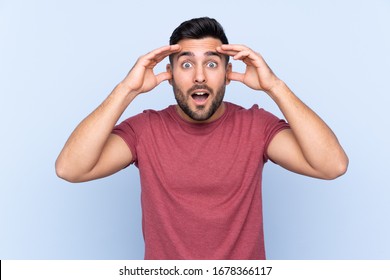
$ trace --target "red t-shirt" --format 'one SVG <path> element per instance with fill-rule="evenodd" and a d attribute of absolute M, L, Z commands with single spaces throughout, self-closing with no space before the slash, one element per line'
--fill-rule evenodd
<path fill-rule="evenodd" d="M 116 127 L 113 132 L 123 138 L 131 150 L 134 164 L 139 168 L 141 184 L 142 219 L 145 244 L 145 259 L 265 259 L 262 211 L 261 185 L 263 165 L 267 160 L 267 146 L 274 135 L 281 130 L 289 127 L 287 123 L 255 105 L 250 109 L 245 109 L 239 106 L 226 102 L 226 110 L 220 118 L 210 123 L 196 124 L 185 121 L 178 114 L 174 105 L 160 111 L 148 110 L 126 120 Z"/>

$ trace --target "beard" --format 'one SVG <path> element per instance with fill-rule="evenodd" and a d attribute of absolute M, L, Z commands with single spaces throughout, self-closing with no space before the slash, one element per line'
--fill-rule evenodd
<path fill-rule="evenodd" d="M 196 85 L 190 88 L 185 95 L 182 90 L 178 88 L 173 79 L 172 83 L 174 94 L 178 105 L 186 115 L 187 115 L 192 119 L 196 121 L 205 121 L 212 117 L 217 110 L 221 105 L 224 97 L 225 91 L 225 87 L 226 87 L 225 83 L 218 89 L 215 95 L 213 89 L 212 89 L 206 85 Z M 191 94 L 194 90 L 198 90 L 203 89 L 207 90 L 210 94 L 208 98 L 213 98 L 211 105 L 207 109 L 207 106 L 203 105 L 197 105 L 194 111 L 189 106 L 189 99 L 191 98 Z"/>

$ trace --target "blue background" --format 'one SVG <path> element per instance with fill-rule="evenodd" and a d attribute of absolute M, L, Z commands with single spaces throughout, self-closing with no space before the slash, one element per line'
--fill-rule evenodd
<path fill-rule="evenodd" d="M 98 1 L 0 0 L 0 92 L 1 96 L 0 181 L 0 259 L 143 259 L 143 249 L 138 169 L 133 166 L 105 179 L 79 184 L 71 184 L 56 178 L 54 162 L 67 138 L 78 123 L 104 100 L 113 88 L 127 73 L 140 55 L 166 44 L 173 29 L 184 20 L 205 15 L 216 18 L 223 25 L 231 43 L 244 44 L 261 53 L 274 71 L 312 108 L 331 126 L 349 155 L 350 165 L 347 175 L 333 181 L 322 181 L 290 173 L 271 163 L 266 165 L 263 186 L 266 247 L 268 259 L 390 259 L 390 240 L 389 140 L 388 127 L 390 48 L 390 2 L 385 0 L 351 1 L 226 1 Z M 165 82 L 152 92 L 138 97 L 124 113 L 123 119 L 149 108 L 161 109 L 175 102 L 171 87 Z M 255 103 L 281 117 L 283 117 L 269 97 L 262 93 L 253 91 L 234 81 L 227 89 L 226 100 L 248 107 Z M 165 69 L 165 61 L 157 66 L 157 72 Z M 232 67 L 237 70 L 244 69 L 238 61 Z"/>

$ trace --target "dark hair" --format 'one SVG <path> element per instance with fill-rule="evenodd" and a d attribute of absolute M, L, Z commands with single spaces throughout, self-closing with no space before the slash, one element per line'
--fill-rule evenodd
<path fill-rule="evenodd" d="M 220 39 L 223 44 L 228 44 L 228 40 L 222 27 L 215 19 L 207 17 L 203 17 L 199 18 L 195 18 L 184 22 L 179 25 L 173 32 L 171 36 L 169 41 L 170 45 L 177 44 L 180 40 L 185 39 L 202 39 L 208 37 L 217 38 L 215 39 Z"/>
<path fill-rule="evenodd" d="M 187 39 L 202 39 L 207 37 L 211 37 L 220 40 L 224 44 L 228 44 L 228 40 L 226 36 L 223 28 L 215 19 L 207 17 L 202 17 L 198 18 L 194 18 L 190 20 L 184 22 L 179 25 L 173 32 L 170 38 L 169 45 L 177 44 L 180 40 Z M 229 56 L 226 55 L 226 64 L 229 60 Z M 172 54 L 169 57 L 171 64 L 172 62 Z"/>

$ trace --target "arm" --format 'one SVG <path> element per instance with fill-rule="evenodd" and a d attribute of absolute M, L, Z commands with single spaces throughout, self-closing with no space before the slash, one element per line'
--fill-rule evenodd
<path fill-rule="evenodd" d="M 123 140 L 118 136 L 111 133 L 118 120 L 124 111 L 134 99 L 139 94 L 150 91 L 163 81 L 172 78 L 168 72 L 164 72 L 157 75 L 153 74 L 153 68 L 167 56 L 180 50 L 178 44 L 157 49 L 139 58 L 131 70 L 122 82 L 116 86 L 109 96 L 105 99 L 101 105 L 96 109 L 79 124 L 70 136 L 56 161 L 55 167 L 58 176 L 70 182 L 81 182 L 95 179 L 110 175 L 120 170 L 129 164 L 132 160 L 131 152 Z"/>
<path fill-rule="evenodd" d="M 217 49 L 220 52 L 234 57 L 234 59 L 241 60 L 247 65 L 245 73 L 240 73 L 232 72 L 228 77 L 229 79 L 242 82 L 251 88 L 257 90 L 265 91 L 276 103 L 290 125 L 291 130 L 284 130 L 280 132 L 274 137 L 269 145 L 267 152 L 269 157 L 275 162 L 285 168 L 298 173 L 318 178 L 327 179 L 333 179 L 345 173 L 348 165 L 348 158 L 333 132 L 320 117 L 300 100 L 272 71 L 261 56 L 261 55 L 242 45 L 223 45 Z"/>

